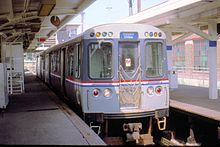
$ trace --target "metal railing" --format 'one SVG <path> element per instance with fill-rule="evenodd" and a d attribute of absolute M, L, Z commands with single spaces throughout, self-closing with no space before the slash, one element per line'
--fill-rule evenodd
<path fill-rule="evenodd" d="M 173 67 L 173 71 L 174 69 L 177 73 L 178 77 L 178 84 L 188 85 L 197 86 L 205 87 L 209 87 L 209 68 L 199 67 Z M 217 68 L 217 77 L 218 87 L 220 90 L 220 68 Z"/>

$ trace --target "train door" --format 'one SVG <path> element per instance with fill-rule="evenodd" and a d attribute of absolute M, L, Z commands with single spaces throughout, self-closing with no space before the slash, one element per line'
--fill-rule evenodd
<path fill-rule="evenodd" d="M 36 72 L 38 77 L 40 78 L 40 56 L 37 56 L 36 61 L 37 65 L 36 63 Z"/>
<path fill-rule="evenodd" d="M 49 65 L 49 54 L 46 54 L 45 59 L 45 82 L 49 84 L 49 68 L 50 70 Z"/>
<path fill-rule="evenodd" d="M 120 105 L 120 109 L 132 109 L 139 108 L 140 104 L 141 96 L 141 73 L 140 56 L 140 52 L 139 43 L 137 42 L 120 42 L 119 45 L 119 52 L 120 56 L 119 67 L 119 93 Z"/>
<path fill-rule="evenodd" d="M 66 51 L 66 47 L 65 47 L 61 49 L 61 91 L 62 91 L 64 95 L 66 95 L 65 88 L 65 65 L 66 53 L 65 55 Z"/>
<path fill-rule="evenodd" d="M 45 74 L 45 64 L 44 59 L 45 61 L 44 56 L 45 55 L 41 55 L 40 58 L 40 77 L 43 81 L 44 80 Z"/>
<path fill-rule="evenodd" d="M 51 87 L 51 78 L 52 66 L 53 66 L 52 63 L 52 55 L 53 54 L 49 53 L 49 71 L 48 75 L 49 73 L 48 78 L 48 82 Z"/>

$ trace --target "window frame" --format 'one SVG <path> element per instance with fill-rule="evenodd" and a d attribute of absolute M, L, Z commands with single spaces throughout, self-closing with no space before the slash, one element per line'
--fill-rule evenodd
<path fill-rule="evenodd" d="M 68 46 L 66 53 L 67 54 L 66 59 L 67 57 L 66 62 L 67 60 L 67 64 L 66 68 L 67 66 L 66 71 L 66 77 L 70 77 L 73 78 L 74 76 L 74 65 L 73 67 L 74 63 L 74 58 L 75 56 L 74 51 L 74 47 L 75 46 L 72 45 Z M 73 60 L 73 65 L 72 63 L 71 61 L 70 63 L 70 58 L 72 62 Z M 71 57 L 72 56 L 74 57 Z"/>
<path fill-rule="evenodd" d="M 156 40 L 145 40 L 144 45 L 144 67 L 142 67 L 144 70 L 144 77 L 149 78 L 156 78 L 165 76 L 166 60 L 166 55 L 165 55 L 166 53 L 165 44 L 163 40 L 158 40 L 154 39 Z M 147 52 L 147 44 L 150 43 L 161 43 L 161 49 L 162 53 L 161 62 L 161 67 L 162 65 L 161 73 L 160 73 L 156 75 L 149 75 L 145 72 L 147 72 L 147 60 L 146 62 L 147 58 L 146 60 Z M 159 59 L 158 59 L 159 61 L 161 60 Z"/>
<path fill-rule="evenodd" d="M 100 44 L 100 41 L 92 41 L 88 43 L 87 48 L 88 54 L 87 52 L 88 56 L 88 75 L 89 79 L 96 80 L 110 80 L 114 78 L 114 71 L 113 67 L 114 65 L 113 61 L 114 63 L 113 59 L 114 49 L 113 42 L 109 40 L 104 40 L 106 41 L 101 41 L 101 42 Z M 100 78 L 96 77 L 92 77 L 91 74 L 91 66 L 90 51 L 91 48 L 90 47 L 91 44 L 95 44 L 99 45 L 102 43 L 107 43 L 111 44 L 111 48 L 112 46 L 111 51 L 111 77 L 105 77 L 101 78 L 100 76 Z"/>
<path fill-rule="evenodd" d="M 81 71 L 80 73 L 81 67 L 81 46 L 82 48 L 81 43 L 76 43 L 74 46 L 74 50 L 76 55 L 75 58 L 75 64 L 76 62 L 75 67 L 75 78 L 78 79 L 81 77 Z"/>
<path fill-rule="evenodd" d="M 59 73 L 60 75 L 61 71 L 61 66 L 60 68 L 61 64 L 60 62 L 61 60 L 61 53 L 60 49 L 56 50 L 51 53 L 51 72 L 54 73 L 58 74 Z"/>
<path fill-rule="evenodd" d="M 208 44 L 206 40 L 202 39 L 200 40 L 195 40 L 193 41 L 194 53 L 193 51 L 194 55 L 193 68 L 195 71 L 208 71 L 208 49 L 207 44 Z M 205 66 L 202 66 L 202 63 L 205 63 Z M 203 58 L 206 58 L 206 60 L 203 60 Z"/>
<path fill-rule="evenodd" d="M 185 56 L 186 56 L 185 47 L 185 42 L 179 42 L 173 45 L 172 55 L 172 59 L 173 65 L 171 66 L 174 66 L 177 70 L 181 70 L 185 69 L 186 65 Z"/>
<path fill-rule="evenodd" d="M 120 58 L 119 63 L 123 68 L 125 72 L 129 74 L 133 74 L 137 69 L 139 65 L 138 64 L 139 60 L 138 62 L 139 58 L 138 60 L 138 52 L 140 51 L 138 51 L 140 47 L 139 43 L 140 45 L 140 42 L 138 41 L 120 41 L 119 44 L 118 49 L 119 47 L 120 53 Z M 134 66 L 132 70 L 126 70 L 123 65 L 122 62 L 125 61 L 125 59 L 124 61 L 122 55 L 124 54 L 122 53 L 124 48 L 122 48 L 122 45 L 126 45 L 122 43 L 129 43 L 134 45 L 137 47 L 133 50 L 134 56 L 133 55 L 134 59 Z"/>

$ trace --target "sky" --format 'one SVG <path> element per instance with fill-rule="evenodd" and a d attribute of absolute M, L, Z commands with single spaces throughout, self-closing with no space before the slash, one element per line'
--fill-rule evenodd
<path fill-rule="evenodd" d="M 84 22 L 83 29 L 84 31 L 94 26 L 102 24 L 107 23 L 118 21 L 129 16 L 129 0 L 97 0 L 92 4 L 88 7 L 88 8 L 84 10 Z M 143 10 L 153 6 L 162 2 L 163 2 L 168 0 L 141 0 L 141 10 Z M 67 24 L 81 23 L 81 15 L 79 15 L 76 17 Z M 132 0 L 133 8 L 133 14 L 137 13 L 137 0 Z M 79 32 L 81 32 L 81 26 L 78 31 Z"/>

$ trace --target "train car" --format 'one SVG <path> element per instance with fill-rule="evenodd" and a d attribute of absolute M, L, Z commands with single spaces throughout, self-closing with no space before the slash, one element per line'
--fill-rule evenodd
<path fill-rule="evenodd" d="M 91 28 L 67 42 L 53 47 L 45 51 L 38 55 L 39 62 L 40 66 L 37 66 L 39 71 L 37 76 L 39 77 L 70 101 L 78 105 L 82 112 L 83 118 L 92 129 L 97 129 L 98 134 L 104 134 L 106 138 L 113 136 L 110 132 L 123 132 L 125 141 L 135 141 L 136 143 L 145 142 L 152 143 L 153 139 L 151 135 L 153 123 L 156 123 L 157 129 L 163 131 L 166 127 L 166 119 L 169 114 L 169 84 L 167 72 L 166 43 L 166 37 L 164 32 L 154 26 L 139 24 L 116 24 L 104 24 Z"/>

